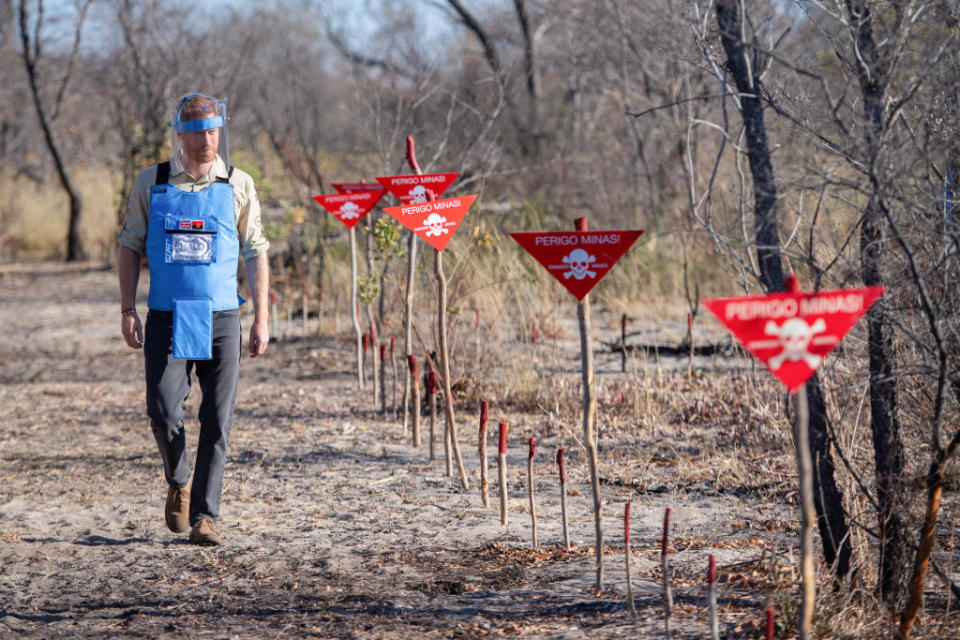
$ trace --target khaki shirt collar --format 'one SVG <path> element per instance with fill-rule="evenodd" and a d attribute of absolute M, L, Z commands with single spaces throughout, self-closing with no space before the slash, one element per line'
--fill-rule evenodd
<path fill-rule="evenodd" d="M 218 153 L 208 173 L 195 181 L 198 184 L 204 184 L 211 183 L 218 178 L 222 178 L 227 179 L 229 176 L 224 162 Z M 178 155 L 171 158 L 171 177 L 175 177 L 185 173 L 185 171 Z"/>

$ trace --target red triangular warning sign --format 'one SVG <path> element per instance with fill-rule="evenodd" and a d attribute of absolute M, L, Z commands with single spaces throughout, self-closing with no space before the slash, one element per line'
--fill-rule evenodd
<path fill-rule="evenodd" d="M 884 287 L 874 286 L 861 289 L 836 290 L 813 293 L 777 293 L 764 296 L 724 298 L 704 301 L 704 306 L 726 326 L 751 354 L 756 357 L 792 392 L 797 391 L 812 375 L 858 320 L 883 293 Z"/>
<path fill-rule="evenodd" d="M 579 300 L 583 299 L 627 251 L 641 234 L 643 230 L 599 230 L 593 231 L 543 232 L 517 232 L 509 234 L 535 258 L 565 287 Z"/>
<path fill-rule="evenodd" d="M 452 173 L 443 173 L 381 177 L 375 178 L 403 204 L 415 204 L 430 201 L 428 191 L 432 191 L 434 199 L 439 199 L 460 173 L 454 172 Z"/>
<path fill-rule="evenodd" d="M 348 227 L 352 228 L 373 208 L 383 195 L 384 191 L 370 190 L 354 192 L 313 196 L 314 200 Z"/>
<path fill-rule="evenodd" d="M 465 216 L 477 196 L 473 194 L 459 197 L 414 204 L 383 208 L 384 211 L 393 217 L 439 251 L 443 251 L 455 231 Z"/>

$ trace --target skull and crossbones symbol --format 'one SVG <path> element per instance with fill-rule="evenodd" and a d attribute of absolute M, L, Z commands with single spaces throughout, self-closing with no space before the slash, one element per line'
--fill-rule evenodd
<path fill-rule="evenodd" d="M 426 188 L 422 185 L 416 185 L 409 191 L 410 204 L 426 203 L 428 200 Z"/>
<path fill-rule="evenodd" d="M 812 369 L 817 369 L 822 361 L 822 357 L 808 352 L 808 347 L 814 336 L 826 330 L 826 324 L 823 318 L 818 318 L 811 326 L 802 318 L 793 317 L 789 319 L 780 326 L 773 321 L 768 321 L 765 327 L 765 334 L 778 338 L 783 349 L 781 353 L 770 358 L 769 365 L 771 369 L 778 369 L 787 361 L 795 362 L 802 360 Z"/>
<path fill-rule="evenodd" d="M 347 201 L 349 202 L 344 203 L 339 210 L 339 215 L 341 219 L 347 220 L 351 220 L 359 217 L 359 207 L 355 203 Z"/>
<path fill-rule="evenodd" d="M 443 226 L 448 222 L 446 218 L 436 213 L 431 213 L 424 221 L 424 226 L 429 227 L 425 234 L 427 236 L 439 236 L 443 234 L 447 234 L 450 231 Z"/>
<path fill-rule="evenodd" d="M 586 276 L 592 279 L 596 277 L 596 272 L 589 269 L 590 265 L 596 261 L 595 256 L 589 255 L 585 250 L 577 248 L 573 250 L 561 260 L 570 268 L 563 274 L 565 279 L 574 278 L 577 280 L 583 280 Z"/>

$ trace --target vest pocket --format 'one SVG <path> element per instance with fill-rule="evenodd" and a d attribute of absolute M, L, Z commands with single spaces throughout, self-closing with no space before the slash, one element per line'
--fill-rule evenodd
<path fill-rule="evenodd" d="M 189 218 L 173 214 L 166 214 L 164 222 L 165 230 L 164 257 L 166 263 L 191 264 L 209 264 L 216 261 L 217 236 L 217 228 L 216 221 L 210 218 L 196 217 Z"/>
<path fill-rule="evenodd" d="M 212 329 L 213 313 L 212 300 L 205 298 L 182 298 L 173 300 L 173 343 L 171 355 L 176 359 L 203 360 L 212 359 Z"/>

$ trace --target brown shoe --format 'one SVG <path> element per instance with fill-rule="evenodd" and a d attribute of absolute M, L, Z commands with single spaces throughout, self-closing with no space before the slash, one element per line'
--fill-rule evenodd
<path fill-rule="evenodd" d="M 171 485 L 168 488 L 168 493 L 165 506 L 165 520 L 168 527 L 173 533 L 180 533 L 186 531 L 189 525 L 189 513 L 191 482 L 189 482 L 183 487 L 178 488 Z"/>
<path fill-rule="evenodd" d="M 202 519 L 193 525 L 189 537 L 190 543 L 202 546 L 209 546 L 220 545 L 222 541 L 220 534 L 216 530 L 212 521 L 208 519 Z"/>

